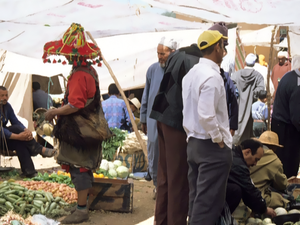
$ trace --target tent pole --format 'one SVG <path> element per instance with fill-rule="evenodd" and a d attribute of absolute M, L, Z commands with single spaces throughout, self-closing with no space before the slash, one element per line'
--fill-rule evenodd
<path fill-rule="evenodd" d="M 268 131 L 271 130 L 271 125 L 270 121 L 271 115 L 270 116 L 271 108 L 271 97 L 272 97 L 270 93 L 270 74 L 273 58 L 273 49 L 275 34 L 276 36 L 277 32 L 275 33 L 277 26 L 274 26 L 274 29 L 272 31 L 271 40 L 271 44 L 269 58 L 269 62 L 267 78 L 267 96 L 268 114 L 268 118 L 267 129 Z"/>
<path fill-rule="evenodd" d="M 141 136 L 139 132 L 138 131 L 137 125 L 136 125 L 132 115 L 130 106 L 128 101 L 124 93 L 124 92 L 119 83 L 110 66 L 103 56 L 102 52 L 100 50 L 101 54 L 101 58 L 103 61 L 103 62 L 108 69 L 110 74 L 112 77 L 119 91 L 125 102 L 129 114 L 133 129 L 139 142 L 146 157 L 145 158 L 148 162 L 147 153 L 147 149 Z M 96 46 L 98 46 L 97 43 L 92 36 L 89 31 L 86 31 L 87 34 L 91 39 Z"/>
<path fill-rule="evenodd" d="M 288 50 L 288 54 L 291 59 L 291 52 L 290 49 L 291 51 L 290 44 L 290 40 L 289 31 L 289 27 L 288 25 L 287 32 L 287 36 Z"/>

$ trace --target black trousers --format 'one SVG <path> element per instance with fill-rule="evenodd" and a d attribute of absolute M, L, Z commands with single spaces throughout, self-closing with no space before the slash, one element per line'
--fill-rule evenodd
<path fill-rule="evenodd" d="M 226 197 L 226 201 L 229 207 L 231 214 L 233 213 L 238 206 L 242 198 L 242 191 L 241 187 L 236 184 L 231 183 L 227 183 Z"/>
<path fill-rule="evenodd" d="M 32 174 L 36 172 L 31 156 L 35 156 L 41 153 L 42 151 L 43 146 L 42 146 L 33 139 L 30 141 L 22 141 L 16 140 L 6 139 L 8 149 L 11 150 L 15 150 L 17 154 L 17 156 L 19 160 L 22 172 L 26 175 L 28 175 Z M 12 125 L 12 126 L 5 128 L 7 129 L 11 132 L 17 134 L 18 134 L 24 131 L 20 126 L 16 125 Z M 2 138 L 1 139 L 1 148 L 5 147 Z"/>
<path fill-rule="evenodd" d="M 300 132 L 298 131 L 297 130 L 295 126 L 291 124 L 287 124 L 283 122 L 272 119 L 271 130 L 276 133 L 277 133 L 279 140 L 279 144 L 285 146 L 282 148 L 277 148 L 276 153 L 278 157 L 281 161 L 283 165 L 284 173 L 289 178 L 292 176 L 297 176 L 299 167 L 300 157 Z"/>

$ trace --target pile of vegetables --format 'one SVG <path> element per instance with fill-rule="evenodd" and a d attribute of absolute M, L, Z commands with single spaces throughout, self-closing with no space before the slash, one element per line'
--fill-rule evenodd
<path fill-rule="evenodd" d="M 136 136 L 135 132 L 132 132 L 125 137 L 127 138 L 123 141 L 123 145 L 121 151 L 121 152 L 131 154 L 137 151 L 141 150 L 141 146 Z M 143 132 L 139 130 L 138 132 L 139 132 L 142 138 L 145 145 L 146 146 L 147 146 L 147 142 L 148 138 L 147 137 Z"/>
<path fill-rule="evenodd" d="M 121 179 L 127 178 L 129 174 L 129 170 L 127 167 L 123 166 L 122 167 L 122 163 L 120 160 L 116 160 L 113 162 L 103 159 L 101 162 L 100 168 L 97 171 L 98 174 L 103 174 L 105 178 L 106 177 L 107 177 L 111 179 L 116 178 L 123 178 Z"/>
<path fill-rule="evenodd" d="M 113 160 L 113 156 L 114 156 L 118 148 L 122 146 L 125 139 L 128 133 L 129 132 L 116 128 L 110 128 L 110 129 L 114 134 L 114 136 L 107 140 L 102 142 L 102 155 L 103 159 L 109 160 Z"/>
<path fill-rule="evenodd" d="M 64 201 L 61 197 L 53 197 L 52 194 L 44 191 L 33 191 L 26 188 L 17 183 L 4 181 L 0 186 L 0 214 L 1 216 L 5 215 L 9 211 L 13 211 L 19 214 L 24 218 L 26 218 L 31 215 L 38 214 L 42 214 L 48 217 L 54 218 L 57 216 L 61 216 L 62 209 L 70 205 Z"/>
<path fill-rule="evenodd" d="M 7 178 L 9 179 L 19 177 L 19 172 L 15 169 L 14 169 L 10 171 L 1 172 L 0 174 L 0 178 L 3 179 L 7 179 Z"/>
<path fill-rule="evenodd" d="M 63 173 L 61 172 L 63 171 L 59 171 L 62 173 L 54 174 L 56 173 L 52 173 L 50 176 L 48 173 L 45 173 L 43 174 L 39 172 L 38 175 L 30 179 L 31 178 L 25 178 L 24 181 L 40 181 L 54 182 L 60 184 L 65 184 L 72 188 L 74 188 L 74 185 L 71 180 L 70 176 L 71 175 L 67 173 Z"/>
<path fill-rule="evenodd" d="M 43 190 L 43 191 L 51 193 L 54 197 L 59 197 L 63 199 L 66 202 L 70 204 L 77 202 L 77 193 L 75 189 L 70 187 L 65 184 L 53 183 L 42 181 L 17 181 L 17 183 L 24 187 L 25 187 L 30 190 L 39 191 Z"/>
<path fill-rule="evenodd" d="M 270 218 L 266 218 L 263 220 L 262 220 L 258 218 L 249 218 L 246 223 L 246 225 L 275 225 Z M 288 212 L 287 212 L 285 208 L 279 207 L 275 209 L 275 211 L 277 216 L 289 214 L 300 214 L 300 211 L 296 209 L 293 209 Z M 293 222 L 287 222 L 283 224 L 285 225 L 300 225 L 300 221 L 295 223 Z"/>
<path fill-rule="evenodd" d="M 14 211 L 10 211 L 7 213 L 2 217 L 1 216 L 0 224 L 3 225 L 26 225 L 40 225 L 32 222 L 32 217 L 30 216 L 25 219 L 23 218 L 18 214 L 13 212 Z"/>

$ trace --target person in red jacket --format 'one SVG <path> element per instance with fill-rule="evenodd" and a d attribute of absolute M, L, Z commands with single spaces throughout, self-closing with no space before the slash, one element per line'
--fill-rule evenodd
<path fill-rule="evenodd" d="M 52 61 L 46 57 L 50 55 L 62 55 L 66 57 L 69 63 L 73 65 L 68 82 L 62 108 L 48 110 L 45 116 L 45 120 L 51 120 L 58 115 L 58 120 L 53 132 L 55 137 L 59 140 L 59 153 L 57 157 L 57 163 L 61 164 L 63 169 L 70 172 L 72 181 L 78 194 L 77 206 L 68 210 L 73 213 L 60 222 L 64 224 L 74 224 L 81 223 L 88 220 L 88 215 L 87 202 L 89 189 L 92 188 L 93 176 L 92 170 L 97 169 L 100 165 L 102 155 L 101 142 L 112 136 L 105 119 L 101 104 L 98 76 L 96 71 L 91 65 L 96 63 L 100 64 L 99 59 L 101 54 L 99 48 L 93 44 L 86 41 L 83 27 L 79 24 L 73 23 L 63 36 L 62 40 L 46 43 L 44 47 L 44 62 Z M 98 58 L 96 61 L 88 61 L 95 59 Z"/>

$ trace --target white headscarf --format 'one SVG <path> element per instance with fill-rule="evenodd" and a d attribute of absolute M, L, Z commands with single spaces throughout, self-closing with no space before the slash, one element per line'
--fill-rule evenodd
<path fill-rule="evenodd" d="M 292 59 L 292 61 L 291 70 L 295 70 L 300 69 L 300 55 L 294 55 Z"/>
<path fill-rule="evenodd" d="M 159 43 L 160 44 L 170 48 L 170 49 L 175 50 L 177 49 L 177 41 L 176 41 L 173 39 L 168 38 L 164 37 L 162 37 Z"/>
<path fill-rule="evenodd" d="M 288 52 L 284 51 L 279 51 L 277 55 L 277 57 L 283 57 L 288 58 Z"/>

